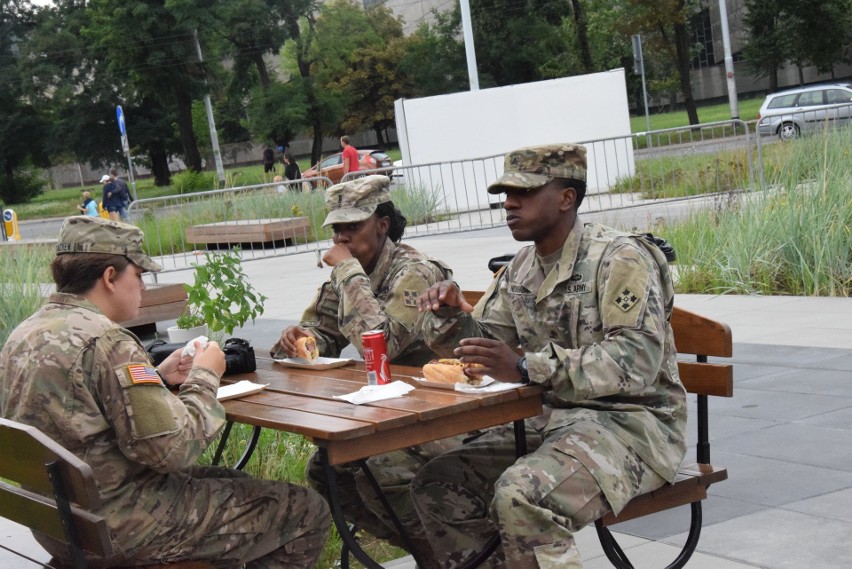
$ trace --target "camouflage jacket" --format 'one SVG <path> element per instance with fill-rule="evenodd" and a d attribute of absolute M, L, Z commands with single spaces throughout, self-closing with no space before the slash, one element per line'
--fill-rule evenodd
<path fill-rule="evenodd" d="M 176 396 L 164 385 L 136 336 L 104 316 L 95 305 L 80 296 L 53 293 L 48 303 L 14 330 L 0 353 L 0 415 L 36 427 L 91 466 L 104 502 L 104 511 L 115 544 L 126 551 L 142 545 L 153 537 L 189 478 L 178 471 L 194 464 L 224 424 L 224 409 L 216 398 L 219 376 L 205 368 L 194 368 Z"/>
<path fill-rule="evenodd" d="M 337 357 L 343 348 L 352 343 L 362 355 L 361 333 L 376 329 L 383 330 L 387 341 L 388 355 L 391 363 L 419 366 L 434 358 L 434 354 L 423 341 L 419 323 L 422 317 L 416 306 L 416 297 L 434 283 L 452 278 L 452 272 L 445 264 L 424 254 L 405 244 L 395 244 L 387 239 L 375 268 L 370 275 L 366 274 L 357 259 L 348 259 L 333 267 L 330 279 L 322 285 L 312 304 L 303 314 L 301 324 L 316 336 L 321 356 Z"/>
<path fill-rule="evenodd" d="M 673 286 L 664 254 L 640 237 L 627 235 L 597 224 L 585 224 L 578 218 L 563 247 L 561 258 L 550 274 L 545 275 L 533 246 L 523 248 L 493 282 L 471 316 L 446 306 L 424 320 L 424 331 L 431 346 L 446 357 L 462 338 L 478 336 L 501 340 L 514 347 L 519 345 L 526 357 L 531 382 L 546 386 L 547 410 L 536 426 L 547 431 L 584 422 L 599 425 L 635 449 L 639 456 L 666 480 L 672 481 L 685 452 L 685 391 L 679 380 L 672 330 L 668 322 L 673 305 Z M 615 481 L 606 482 L 603 461 L 590 467 L 605 492 Z"/>

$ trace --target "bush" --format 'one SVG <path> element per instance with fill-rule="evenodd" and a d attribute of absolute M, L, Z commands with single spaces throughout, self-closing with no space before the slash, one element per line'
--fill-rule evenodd
<path fill-rule="evenodd" d="M 172 187 L 176 189 L 180 194 L 197 192 L 202 191 L 209 191 L 214 189 L 218 186 L 214 172 L 197 172 L 188 170 L 172 176 Z"/>
<path fill-rule="evenodd" d="M 54 255 L 52 247 L 38 246 L 29 248 L 20 245 L 6 248 L 0 254 L 0 286 L 2 290 L 0 297 L 0 346 L 4 344 L 12 330 L 44 304 L 46 291 L 42 285 L 52 282 L 49 267 Z"/>
<path fill-rule="evenodd" d="M 40 176 L 30 171 L 19 170 L 10 175 L 6 174 L 0 174 L 0 198 L 7 204 L 15 204 L 26 203 L 32 200 L 33 198 L 42 193 L 45 182 Z"/>

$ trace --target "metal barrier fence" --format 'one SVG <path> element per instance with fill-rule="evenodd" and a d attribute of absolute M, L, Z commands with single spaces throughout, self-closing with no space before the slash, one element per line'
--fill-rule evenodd
<path fill-rule="evenodd" d="M 330 231 L 320 227 L 325 215 L 325 206 L 321 190 L 332 184 L 329 178 L 312 178 L 310 183 L 303 181 L 274 183 L 134 201 L 128 212 L 145 232 L 148 250 L 158 258 L 166 271 L 184 269 L 197 260 L 200 249 L 241 245 L 244 260 L 315 251 L 319 260 L 321 250 L 329 248 Z M 692 196 L 745 191 L 755 188 L 755 138 L 744 121 L 732 120 L 581 142 L 588 150 L 588 188 L 582 212 L 595 213 L 685 199 Z M 343 180 L 374 173 L 388 174 L 392 181 L 391 192 L 393 201 L 409 219 L 406 236 L 431 235 L 502 226 L 505 218 L 499 195 L 488 194 L 485 188 L 503 173 L 503 154 L 472 159 L 367 170 L 344 176 Z"/>

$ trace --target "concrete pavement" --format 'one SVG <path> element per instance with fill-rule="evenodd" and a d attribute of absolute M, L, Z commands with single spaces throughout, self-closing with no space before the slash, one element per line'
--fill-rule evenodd
<path fill-rule="evenodd" d="M 729 479 L 710 488 L 710 496 L 704 503 L 704 528 L 697 552 L 686 567 L 693 569 L 731 569 L 747 567 L 845 569 L 852 566 L 852 324 L 852 298 L 827 298 L 679 295 L 677 305 L 727 323 L 733 331 L 735 388 L 733 399 L 712 398 L 710 428 L 713 462 L 729 467 Z M 247 261 L 243 266 L 255 288 L 269 297 L 264 317 L 233 335 L 250 339 L 255 347 L 271 346 L 284 326 L 295 322 L 331 269 L 316 267 L 316 254 Z M 439 236 L 407 239 L 409 244 L 450 264 L 462 289 L 483 289 L 491 279 L 486 264 L 489 258 L 519 249 L 505 227 Z M 679 509 L 615 526 L 623 547 L 637 567 L 663 567 L 674 559 L 688 522 L 688 510 Z M 609 567 L 592 528 L 578 533 L 578 543 L 588 569 Z M 32 544 L 33 557 L 45 558 L 26 531 L 0 519 L 0 543 Z M 0 551 L 0 569 L 29 569 L 36 566 Z M 192 276 L 187 270 L 160 275 L 159 282 L 184 282 Z M 387 566 L 410 569 L 414 563 L 405 558 Z M 160 323 L 161 331 L 170 323 Z"/>

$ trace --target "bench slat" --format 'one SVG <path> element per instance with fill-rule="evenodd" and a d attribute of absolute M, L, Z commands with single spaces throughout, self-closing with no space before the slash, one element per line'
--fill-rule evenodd
<path fill-rule="evenodd" d="M 707 356 L 732 357 L 732 339 L 730 327 L 725 324 L 675 306 L 673 310 L 671 323 L 674 333 L 676 347 L 679 353 L 698 354 Z"/>
<path fill-rule="evenodd" d="M 665 510 L 703 500 L 707 497 L 707 487 L 714 483 L 727 479 L 727 468 L 704 464 L 692 464 L 680 469 L 674 484 L 667 484 L 653 492 L 636 497 L 615 517 L 611 512 L 599 520 L 599 525 L 606 527 L 633 519 Z"/>
<path fill-rule="evenodd" d="M 55 502 L 37 494 L 0 482 L 0 516 L 9 519 L 62 542 L 66 541 L 65 532 L 56 507 Z M 108 557 L 114 554 L 104 517 L 71 505 L 71 514 L 80 544 L 83 549 L 99 557 Z"/>
<path fill-rule="evenodd" d="M 681 381 L 688 392 L 704 395 L 727 397 L 733 397 L 733 366 L 729 364 L 718 364 L 691 362 L 678 361 L 678 368 Z"/>

